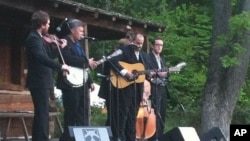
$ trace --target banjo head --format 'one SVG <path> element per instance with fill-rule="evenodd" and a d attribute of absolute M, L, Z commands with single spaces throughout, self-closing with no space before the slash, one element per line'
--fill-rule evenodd
<path fill-rule="evenodd" d="M 70 73 L 65 73 L 66 81 L 70 86 L 75 87 L 79 87 L 83 86 L 86 82 L 88 78 L 88 71 L 87 69 L 83 69 L 75 67 L 72 67 L 71 65 L 69 72 Z"/>

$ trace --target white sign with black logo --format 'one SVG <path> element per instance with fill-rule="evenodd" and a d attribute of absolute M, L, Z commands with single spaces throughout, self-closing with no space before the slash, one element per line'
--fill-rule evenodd
<path fill-rule="evenodd" d="M 74 136 L 76 141 L 110 141 L 108 133 L 107 128 L 100 128 L 102 127 L 96 128 L 91 128 L 86 127 L 82 128 L 73 128 L 73 130 Z"/>

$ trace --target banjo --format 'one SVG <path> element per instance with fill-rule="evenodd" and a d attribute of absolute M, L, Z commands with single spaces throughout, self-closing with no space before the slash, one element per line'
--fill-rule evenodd
<path fill-rule="evenodd" d="M 70 66 L 70 68 L 69 73 L 64 73 L 65 78 L 65 82 L 71 86 L 74 87 L 80 87 L 84 85 L 88 79 L 89 68 L 84 69 L 76 67 Z M 97 66 L 112 58 L 121 54 L 122 54 L 122 50 L 118 49 L 120 50 L 117 50 L 110 55 L 106 57 L 104 55 L 103 58 L 97 61 L 96 60 Z M 63 62 L 64 63 L 65 63 L 63 59 L 62 58 Z"/>

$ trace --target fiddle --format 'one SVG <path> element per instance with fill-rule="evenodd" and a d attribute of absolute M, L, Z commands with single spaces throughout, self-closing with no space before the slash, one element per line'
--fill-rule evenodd
<path fill-rule="evenodd" d="M 47 44 L 52 45 L 56 45 L 57 47 L 62 46 L 60 47 L 65 47 L 66 45 L 63 40 L 64 39 L 60 39 L 56 36 L 52 34 L 47 34 L 43 36 L 43 39 Z"/>
<path fill-rule="evenodd" d="M 65 63 L 63 56 L 59 47 L 59 46 L 63 48 L 67 45 L 67 41 L 64 39 L 60 39 L 54 35 L 50 34 L 45 34 L 47 35 L 42 36 L 43 40 L 48 44 L 52 46 L 50 47 L 55 47 L 55 45 L 58 50 L 63 63 L 64 65 Z"/>

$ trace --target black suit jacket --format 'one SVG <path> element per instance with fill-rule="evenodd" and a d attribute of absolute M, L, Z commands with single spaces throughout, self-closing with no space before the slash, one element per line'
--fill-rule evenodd
<path fill-rule="evenodd" d="M 41 36 L 38 32 L 34 30 L 35 31 L 31 31 L 26 40 L 25 46 L 26 50 L 27 59 L 28 67 L 28 72 L 26 82 L 26 87 L 29 88 L 53 88 L 53 71 L 52 69 L 56 70 L 60 70 L 61 69 L 61 65 L 55 62 L 54 62 L 52 58 L 56 56 L 52 52 L 50 47 L 46 45 Z"/>
<path fill-rule="evenodd" d="M 157 61 L 154 54 L 151 52 L 148 54 L 149 60 L 148 59 L 149 64 L 149 68 L 152 69 L 159 69 L 157 62 Z M 166 69 L 167 67 L 166 66 L 166 62 L 164 58 L 160 57 L 161 59 L 161 64 L 162 66 L 160 67 Z"/>
<path fill-rule="evenodd" d="M 67 45 L 66 47 L 62 49 L 62 53 L 65 63 L 70 66 L 86 69 L 87 68 L 89 68 L 89 64 L 88 60 L 85 55 L 83 57 L 79 56 L 77 51 L 74 46 L 75 46 L 71 39 L 67 36 L 65 38 L 67 41 Z M 63 72 L 61 72 L 58 74 L 57 83 L 57 87 L 60 89 L 71 88 L 71 87 L 64 79 L 66 78 L 63 76 Z M 92 80 L 89 75 L 87 82 L 87 84 L 90 88 L 90 84 L 94 82 Z M 61 57 L 60 60 L 62 63 Z"/>
<path fill-rule="evenodd" d="M 140 52 L 139 61 L 136 57 L 135 52 L 134 54 L 134 49 L 136 46 L 132 44 L 127 46 L 122 46 L 120 49 L 122 50 L 122 54 L 116 57 L 113 58 L 115 59 L 112 59 L 113 66 L 115 66 L 115 68 L 113 67 L 114 70 L 119 72 L 123 69 L 125 69 L 117 62 L 121 61 L 132 64 L 137 63 L 142 63 L 144 66 L 146 70 L 148 67 L 148 56 L 145 52 L 141 51 Z"/>
<path fill-rule="evenodd" d="M 146 52 L 140 51 L 139 56 L 139 61 L 137 58 L 134 52 L 136 46 L 132 44 L 129 45 L 125 46 L 122 46 L 120 49 L 122 50 L 122 54 L 118 56 L 111 59 L 111 68 L 119 74 L 120 74 L 121 69 L 122 70 L 127 68 L 123 68 L 119 63 L 119 61 L 121 61 L 132 64 L 137 63 L 142 63 L 147 70 L 148 66 L 148 56 Z M 141 99 L 143 91 L 143 83 L 137 83 L 138 89 L 140 92 L 139 91 L 140 99 Z M 131 84 L 130 86 L 134 88 L 133 84 L 132 86 Z"/>
<path fill-rule="evenodd" d="M 150 52 L 148 55 L 148 60 L 149 58 L 148 62 L 149 64 L 148 68 L 151 70 L 159 69 L 157 61 L 154 54 L 152 53 L 154 52 Z M 166 62 L 164 58 L 163 57 L 159 57 L 161 58 L 161 69 L 167 70 Z M 150 77 L 146 78 L 150 81 L 151 78 Z M 167 77 L 168 79 L 169 75 L 169 73 Z"/>

